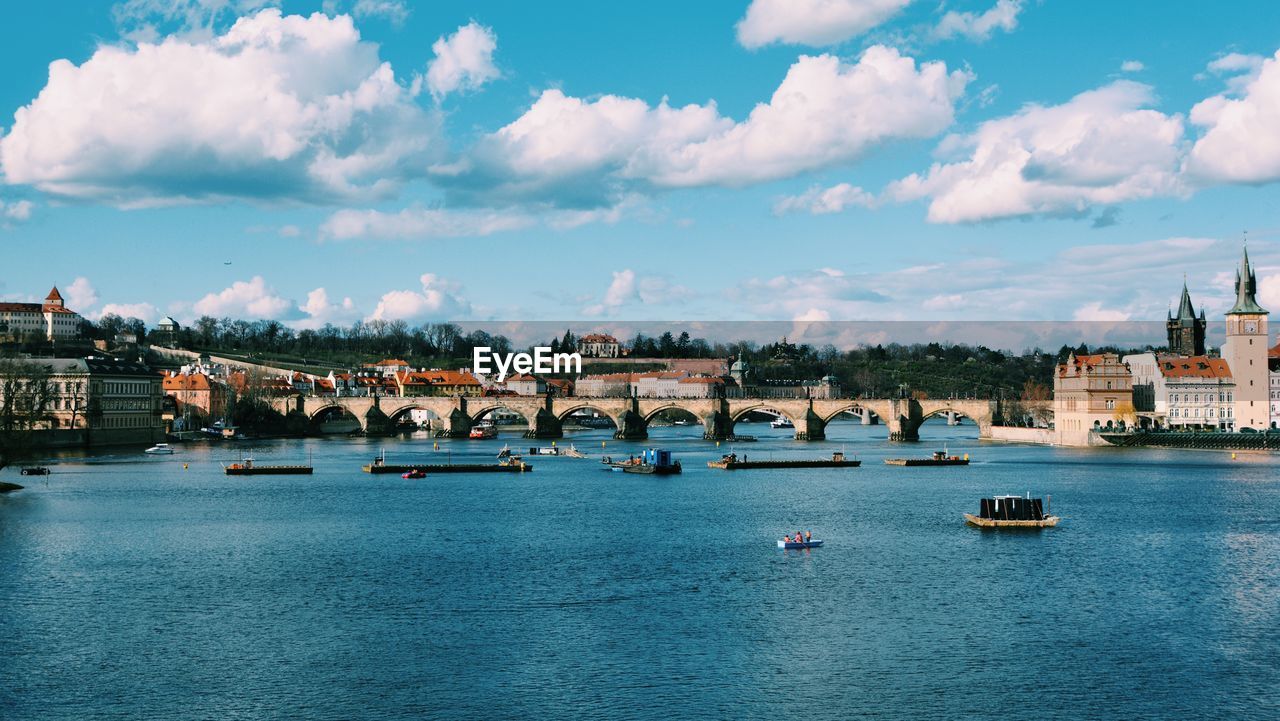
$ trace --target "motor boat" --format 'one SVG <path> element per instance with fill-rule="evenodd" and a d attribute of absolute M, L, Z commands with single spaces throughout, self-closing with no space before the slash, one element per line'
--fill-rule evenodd
<path fill-rule="evenodd" d="M 783 417 L 779 417 L 770 422 L 770 426 L 773 428 L 794 428 L 794 424 L 790 419 Z"/>
<path fill-rule="evenodd" d="M 174 449 L 166 443 L 159 443 L 143 451 L 147 454 L 156 455 L 170 455 L 174 453 Z"/>

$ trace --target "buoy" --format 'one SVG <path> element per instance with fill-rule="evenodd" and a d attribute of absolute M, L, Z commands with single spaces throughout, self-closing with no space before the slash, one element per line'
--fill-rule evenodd
<path fill-rule="evenodd" d="M 434 443 L 434 450 L 438 451 L 439 449 L 439 445 L 438 441 Z"/>
<path fill-rule="evenodd" d="M 184 470 L 187 470 L 188 468 L 188 464 L 184 462 L 183 465 Z"/>
<path fill-rule="evenodd" d="M 606 441 L 601 440 L 601 447 L 604 448 L 606 447 Z"/>
<path fill-rule="evenodd" d="M 1231 458 L 1232 460 L 1236 460 L 1237 458 L 1237 454 L 1234 452 L 1231 453 Z"/>
<path fill-rule="evenodd" d="M 556 446 L 556 442 L 557 441 L 553 440 L 551 445 L 554 447 Z"/>
<path fill-rule="evenodd" d="M 720 442 L 718 439 L 716 442 L 716 447 L 720 447 Z"/>
<path fill-rule="evenodd" d="M 964 455 L 964 460 L 967 461 L 969 460 L 969 455 L 970 454 L 966 453 Z"/>

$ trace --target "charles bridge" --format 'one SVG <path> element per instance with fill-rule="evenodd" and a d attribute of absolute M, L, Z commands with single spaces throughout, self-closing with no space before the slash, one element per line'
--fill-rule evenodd
<path fill-rule="evenodd" d="M 398 419 L 415 409 L 431 412 L 431 427 L 439 436 L 466 437 L 476 424 L 493 411 L 505 408 L 526 418 L 529 428 L 525 437 L 546 439 L 563 438 L 563 428 L 570 415 L 587 410 L 609 417 L 615 427 L 615 439 L 646 439 L 648 423 L 662 411 L 682 410 L 701 420 L 706 438 L 713 441 L 733 437 L 735 423 L 751 412 L 763 412 L 786 417 L 794 423 L 796 440 L 825 440 L 825 426 L 841 413 L 858 415 L 865 424 L 883 423 L 891 441 L 918 441 L 920 425 L 930 417 L 944 416 L 953 422 L 961 416 L 977 424 L 980 437 L 987 438 L 1000 415 L 998 400 L 895 398 L 891 399 L 733 398 L 681 398 L 540 396 L 454 397 L 325 397 L 297 395 L 273 400 L 276 410 L 306 414 L 315 424 L 335 415 L 355 417 L 364 431 L 372 434 L 390 432 Z"/>

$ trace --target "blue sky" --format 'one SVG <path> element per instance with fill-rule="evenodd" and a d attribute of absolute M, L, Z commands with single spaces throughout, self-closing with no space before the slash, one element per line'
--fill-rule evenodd
<path fill-rule="evenodd" d="M 273 317 L 303 327 L 375 318 L 409 320 L 575 320 L 604 327 L 630 320 L 1134 320 L 1159 318 L 1179 292 L 1182 275 L 1211 315 L 1227 308 L 1243 230 L 1259 267 L 1263 305 L 1280 306 L 1280 59 L 1280 6 L 1264 1 L 1169 8 L 1168 3 L 1043 0 L 748 0 L 707 3 L 598 3 L 192 0 L 12 7 L 0 33 L 0 243 L 8 246 L 0 297 L 39 298 L 56 282 L 85 315 Z"/>

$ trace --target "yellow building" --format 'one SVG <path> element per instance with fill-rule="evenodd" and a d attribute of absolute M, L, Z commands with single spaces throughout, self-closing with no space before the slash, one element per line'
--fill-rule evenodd
<path fill-rule="evenodd" d="M 1135 419 L 1133 400 L 1133 379 L 1129 368 L 1117 354 L 1110 353 L 1076 356 L 1073 352 L 1066 362 L 1058 365 L 1054 377 L 1054 403 L 1056 443 L 1063 445 L 1084 446 L 1093 444 L 1092 433 L 1132 424 Z"/>

